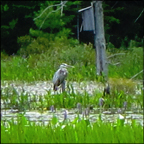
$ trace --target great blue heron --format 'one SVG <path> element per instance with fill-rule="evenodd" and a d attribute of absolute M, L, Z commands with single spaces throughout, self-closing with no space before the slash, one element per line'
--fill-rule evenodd
<path fill-rule="evenodd" d="M 61 84 L 62 90 L 63 93 L 65 90 L 65 80 L 67 76 L 68 72 L 66 68 L 69 67 L 74 67 L 72 66 L 71 66 L 65 63 L 62 63 L 59 68 L 55 73 L 53 77 L 53 81 L 54 87 L 53 86 L 54 91 L 57 91 L 59 85 L 60 86 Z"/>

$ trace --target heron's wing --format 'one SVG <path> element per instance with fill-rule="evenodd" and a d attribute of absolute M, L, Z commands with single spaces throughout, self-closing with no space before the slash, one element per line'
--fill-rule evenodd
<path fill-rule="evenodd" d="M 59 83 L 59 85 L 64 81 L 67 75 L 67 70 L 65 69 L 58 69 L 60 70 L 56 71 L 53 77 L 53 82 L 55 85 L 58 81 Z"/>
<path fill-rule="evenodd" d="M 54 84 L 58 81 L 59 77 L 59 71 L 56 71 L 53 77 L 53 82 Z"/>

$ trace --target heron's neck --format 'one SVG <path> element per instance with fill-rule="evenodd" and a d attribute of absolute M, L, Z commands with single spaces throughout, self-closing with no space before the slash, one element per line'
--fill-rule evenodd
<path fill-rule="evenodd" d="M 62 70 L 68 70 L 64 67 L 59 68 Z"/>
<path fill-rule="evenodd" d="M 63 66 L 60 66 L 59 69 L 67 69 Z"/>

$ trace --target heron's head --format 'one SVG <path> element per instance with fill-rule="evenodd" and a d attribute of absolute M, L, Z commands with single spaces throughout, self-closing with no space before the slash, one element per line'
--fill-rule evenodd
<path fill-rule="evenodd" d="M 60 68 L 65 68 L 69 67 L 73 67 L 75 66 L 71 66 L 65 63 L 62 63 L 60 66 Z"/>

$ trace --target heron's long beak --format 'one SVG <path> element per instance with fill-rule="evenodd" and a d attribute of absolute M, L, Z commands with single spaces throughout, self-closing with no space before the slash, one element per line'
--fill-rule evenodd
<path fill-rule="evenodd" d="M 73 68 L 74 68 L 74 66 L 68 65 L 66 66 Z"/>
<path fill-rule="evenodd" d="M 74 66 L 70 66 L 69 64 L 69 67 L 74 68 Z"/>

